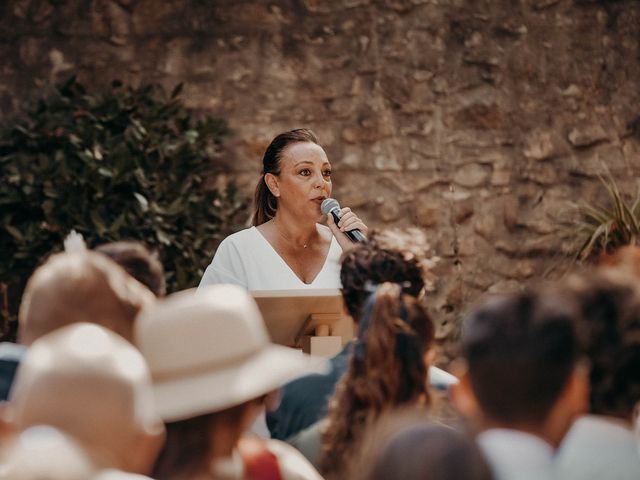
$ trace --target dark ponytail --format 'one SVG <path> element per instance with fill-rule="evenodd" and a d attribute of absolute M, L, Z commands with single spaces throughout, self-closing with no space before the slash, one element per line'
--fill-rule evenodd
<path fill-rule="evenodd" d="M 380 418 L 383 413 L 401 406 L 429 405 L 430 398 L 426 385 L 428 367 L 425 363 L 425 354 L 434 341 L 434 326 L 427 312 L 417 299 L 403 293 L 400 284 L 384 283 L 370 297 L 365 305 L 348 370 L 337 385 L 335 393 L 330 402 L 327 425 L 322 434 L 322 452 L 320 460 L 321 472 L 326 479 L 344 478 L 348 465 L 347 460 L 359 451 L 366 429 Z"/>
<path fill-rule="evenodd" d="M 291 144 L 308 142 L 320 144 L 315 134 L 310 129 L 297 129 L 282 133 L 275 137 L 266 149 L 263 159 L 263 166 L 262 173 L 255 190 L 254 199 L 254 212 L 252 220 L 252 225 L 257 226 L 262 224 L 274 217 L 277 209 L 277 199 L 271 192 L 265 182 L 265 174 L 270 173 L 274 175 L 279 175 L 281 168 L 280 161 L 284 150 Z"/>

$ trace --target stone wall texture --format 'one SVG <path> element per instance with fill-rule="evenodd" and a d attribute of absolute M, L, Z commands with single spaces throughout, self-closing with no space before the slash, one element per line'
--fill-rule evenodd
<path fill-rule="evenodd" d="M 335 197 L 353 208 L 375 229 L 395 228 L 396 234 L 425 256 L 441 338 L 452 335 L 461 311 L 482 293 L 501 291 L 562 273 L 564 253 L 572 239 L 559 234 L 559 224 L 572 203 L 605 199 L 598 175 L 609 171 L 625 191 L 636 192 L 640 170 L 640 2 L 633 0 L 257 0 L 6 0 L 0 3 L 0 106 L 4 118 L 21 110 L 24 100 L 40 94 L 46 87 L 75 73 L 85 85 L 100 87 L 116 79 L 135 85 L 156 81 L 170 88 L 184 81 L 184 97 L 189 107 L 224 117 L 233 129 L 219 181 L 234 180 L 250 194 L 258 177 L 260 157 L 268 141 L 278 132 L 301 126 L 312 127 L 318 134 L 334 166 Z"/>

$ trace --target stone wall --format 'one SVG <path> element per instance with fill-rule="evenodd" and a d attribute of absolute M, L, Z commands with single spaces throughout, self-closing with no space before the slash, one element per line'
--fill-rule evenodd
<path fill-rule="evenodd" d="M 557 227 L 571 202 L 594 201 L 604 196 L 596 175 L 609 171 L 631 193 L 637 188 L 640 171 L 640 2 L 633 0 L 221 0 L 217 1 L 137 0 L 5 0 L 0 7 L 0 104 L 4 117 L 20 110 L 23 100 L 38 94 L 49 84 L 76 72 L 83 83 L 97 87 L 116 79 L 133 84 L 160 82 L 170 88 L 184 81 L 185 101 L 193 108 L 225 117 L 234 131 L 220 180 L 233 179 L 250 193 L 258 176 L 260 156 L 269 139 L 282 130 L 305 125 L 317 131 L 335 168 L 335 197 L 358 211 L 375 228 L 419 226 L 408 238 L 415 248 L 427 244 L 426 255 L 431 270 L 433 306 L 442 325 L 440 336 L 449 336 L 462 309 L 483 292 L 518 288 L 521 284 L 561 273 L 562 253 L 573 238 L 562 240 Z"/>

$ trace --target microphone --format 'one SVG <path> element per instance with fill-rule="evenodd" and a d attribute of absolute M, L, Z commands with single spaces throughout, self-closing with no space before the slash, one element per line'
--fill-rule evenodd
<path fill-rule="evenodd" d="M 327 215 L 331 214 L 337 226 L 340 219 L 339 213 L 340 211 L 340 205 L 335 199 L 331 198 L 326 198 L 321 205 L 321 210 L 323 214 Z M 354 230 L 345 231 L 346 236 L 353 242 L 356 243 L 366 242 L 366 238 L 359 229 L 352 229 Z"/>

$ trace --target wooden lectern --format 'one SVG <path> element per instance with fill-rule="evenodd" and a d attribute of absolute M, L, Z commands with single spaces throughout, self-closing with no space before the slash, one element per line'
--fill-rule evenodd
<path fill-rule="evenodd" d="M 256 291 L 250 292 L 254 298 L 263 316 L 268 331 L 274 343 L 296 348 L 302 348 L 305 353 L 330 357 L 338 353 L 345 344 L 352 338 L 354 333 L 353 320 L 344 312 L 342 295 L 338 289 L 297 289 L 295 290 Z"/>

